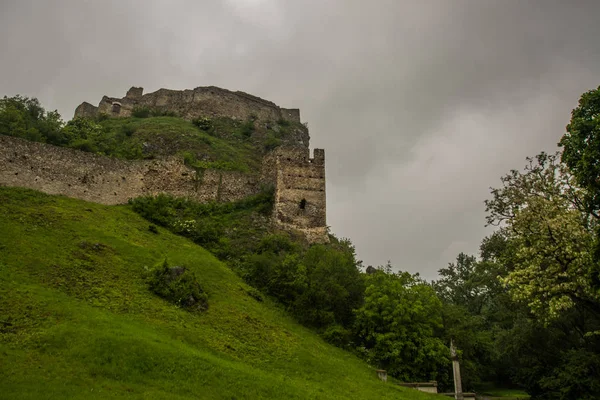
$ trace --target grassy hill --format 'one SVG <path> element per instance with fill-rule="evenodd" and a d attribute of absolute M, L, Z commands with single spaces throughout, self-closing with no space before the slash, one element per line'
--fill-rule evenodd
<path fill-rule="evenodd" d="M 48 399 L 52 398 L 235 399 L 277 398 L 286 399 L 425 399 L 439 397 L 379 382 L 373 369 L 349 353 L 326 344 L 321 338 L 292 320 L 285 312 L 267 299 L 260 301 L 251 296 L 252 290 L 229 269 L 200 246 L 160 228 L 156 234 L 149 229 L 149 223 L 126 206 L 105 206 L 17 188 L 0 188 L 0 399 Z M 209 297 L 209 310 L 200 313 L 183 310 L 154 295 L 148 288 L 145 278 L 149 270 L 166 259 L 173 265 L 184 266 L 195 273 Z"/>

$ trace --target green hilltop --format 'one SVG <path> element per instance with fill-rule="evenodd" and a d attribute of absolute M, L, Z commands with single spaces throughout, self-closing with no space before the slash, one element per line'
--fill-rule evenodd
<path fill-rule="evenodd" d="M 127 206 L 107 206 L 16 188 L 0 188 L 0 350 L 0 398 L 15 399 L 69 398 L 224 399 L 280 398 L 285 399 L 424 399 L 438 397 L 379 381 L 373 368 L 349 353 L 328 344 L 312 331 L 295 322 L 281 307 L 267 298 L 258 297 L 233 271 L 200 246 L 160 227 L 149 229 L 149 223 Z M 191 312 L 166 301 L 149 291 L 147 281 L 148 271 L 166 259 L 170 265 L 184 266 L 195 274 L 209 298 L 209 308 L 202 312 Z"/>

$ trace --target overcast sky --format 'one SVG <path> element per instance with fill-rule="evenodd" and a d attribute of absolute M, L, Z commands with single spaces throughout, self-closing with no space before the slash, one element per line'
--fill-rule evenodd
<path fill-rule="evenodd" d="M 241 90 L 270 100 L 283 107 L 299 108 L 311 131 L 311 147 L 326 148 L 328 224 L 338 237 L 350 237 L 365 265 L 382 265 L 389 259 L 396 268 L 419 273 L 430 280 L 462 251 L 476 254 L 481 239 L 490 232 L 485 226 L 483 201 L 489 197 L 489 186 L 498 186 L 500 175 L 524 165 L 524 158 L 542 150 L 553 151 L 582 92 L 600 86 L 600 1 L 506 0 L 368 0 L 235 0 L 213 1 L 141 0 L 67 1 L 0 0 L 0 95 L 20 94 L 37 97 L 47 109 L 57 109 L 68 120 L 82 100 L 97 104 L 103 95 L 122 97 L 130 86 L 143 86 L 146 93 L 161 88 L 181 89 L 213 85 L 233 90 Z"/>

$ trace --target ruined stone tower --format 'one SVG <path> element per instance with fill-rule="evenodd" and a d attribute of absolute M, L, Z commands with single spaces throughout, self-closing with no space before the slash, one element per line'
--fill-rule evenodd
<path fill-rule="evenodd" d="M 326 209 L 325 158 L 323 149 L 314 149 L 314 158 L 310 158 L 310 152 L 307 147 L 297 147 L 281 148 L 274 151 L 276 176 L 275 181 L 275 195 L 274 220 L 283 227 L 297 229 L 304 232 L 309 242 L 327 242 Z"/>

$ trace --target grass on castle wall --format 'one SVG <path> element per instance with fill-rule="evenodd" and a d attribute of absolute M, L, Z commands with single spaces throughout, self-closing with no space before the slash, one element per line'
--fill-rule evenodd
<path fill-rule="evenodd" d="M 268 299 L 259 302 L 248 295 L 249 287 L 207 251 L 185 239 L 158 227 L 158 234 L 148 231 L 149 223 L 125 206 L 104 206 L 18 188 L 0 188 L 0 399 L 43 399 L 56 398 L 85 399 L 128 398 L 161 399 L 371 399 L 425 399 L 439 397 L 379 382 L 372 368 L 350 354 L 327 344 L 316 335 L 296 323 Z M 209 309 L 202 313 L 191 313 L 160 299 L 148 290 L 144 277 L 146 269 L 162 262 L 166 257 L 171 265 L 184 265 L 192 270 L 209 296 Z"/>
<path fill-rule="evenodd" d="M 235 124 L 233 120 L 222 118 L 215 120 L 220 131 L 232 133 L 225 137 L 213 135 L 196 127 L 192 122 L 176 117 L 161 117 L 139 118 L 131 117 L 129 118 L 109 118 L 99 122 L 107 133 L 107 139 L 114 142 L 110 155 L 119 157 L 132 158 L 139 158 L 180 154 L 184 152 L 192 154 L 199 160 L 205 159 L 209 161 L 212 168 L 233 170 L 244 172 L 259 171 L 262 153 L 258 151 L 255 144 L 239 132 L 243 124 Z M 138 148 L 139 152 L 131 152 L 130 148 Z M 128 149 L 122 153 L 121 149 Z"/>

